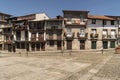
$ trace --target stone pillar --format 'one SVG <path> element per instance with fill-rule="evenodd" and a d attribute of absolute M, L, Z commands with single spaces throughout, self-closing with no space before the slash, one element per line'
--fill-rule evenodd
<path fill-rule="evenodd" d="M 80 41 L 78 39 L 74 39 L 72 42 L 72 50 L 80 50 Z"/>
<path fill-rule="evenodd" d="M 101 49 L 102 47 L 102 41 L 98 40 L 100 41 L 97 41 L 97 49 Z"/>

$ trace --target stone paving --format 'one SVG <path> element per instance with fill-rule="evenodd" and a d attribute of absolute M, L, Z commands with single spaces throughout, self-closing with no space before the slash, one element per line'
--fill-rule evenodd
<path fill-rule="evenodd" d="M 120 67 L 119 69 L 120 64 L 118 63 L 120 63 L 119 58 L 120 60 L 120 54 L 116 55 L 109 53 L 102 54 L 98 53 L 97 54 L 95 53 L 75 53 L 77 54 L 67 55 L 46 56 L 32 56 L 28 57 L 24 56 L 19 57 L 19 56 L 0 57 L 0 80 L 83 80 L 81 79 L 86 80 L 119 80 L 120 72 Z M 89 75 L 89 71 L 90 73 L 91 71 L 90 75 L 92 74 L 92 76 L 90 76 Z M 88 78 L 86 76 L 89 76 Z M 112 72 L 111 70 L 112 68 Z"/>

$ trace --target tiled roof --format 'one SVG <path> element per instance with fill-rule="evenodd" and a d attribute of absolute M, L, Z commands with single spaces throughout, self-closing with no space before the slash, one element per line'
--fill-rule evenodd
<path fill-rule="evenodd" d="M 88 15 L 88 18 L 91 19 L 97 19 L 110 20 L 116 20 L 114 18 L 106 16 L 102 15 L 104 16 L 96 15 Z"/>

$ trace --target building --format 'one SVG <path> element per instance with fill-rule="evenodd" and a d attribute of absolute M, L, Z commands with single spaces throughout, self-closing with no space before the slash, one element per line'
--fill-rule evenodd
<path fill-rule="evenodd" d="M 29 37 L 28 41 L 29 45 L 29 51 L 45 51 L 46 35 L 45 34 L 46 30 L 45 32 L 45 20 L 41 21 L 30 21 L 29 24 Z"/>
<path fill-rule="evenodd" d="M 64 38 L 63 40 L 64 36 L 64 18 L 63 18 L 60 16 L 55 17 L 57 18 L 46 20 L 46 26 L 45 24 L 46 32 L 46 47 L 45 45 L 46 49 L 47 50 L 63 50 L 64 46 L 64 40 L 63 42 Z"/>
<path fill-rule="evenodd" d="M 117 42 L 118 28 L 116 19 L 112 17 L 108 16 L 104 16 L 92 15 L 88 15 L 88 22 L 87 26 L 88 36 L 88 42 L 87 49 L 99 49 L 103 48 L 104 49 L 115 48 L 117 46 Z"/>
<path fill-rule="evenodd" d="M 4 13 L 0 12 L 0 50 L 8 49 L 9 48 L 7 46 L 12 43 L 8 40 L 12 39 L 12 33 L 11 26 L 12 28 L 11 24 L 7 24 L 10 23 L 6 20 L 8 19 L 12 16 L 9 14 Z"/>
<path fill-rule="evenodd" d="M 89 15 L 89 11 L 66 10 L 65 10 L 63 10 L 63 17 L 61 16 L 56 16 L 56 18 L 49 18 L 45 13 L 33 14 L 26 15 L 22 16 L 14 17 L 10 18 L 11 15 L 5 14 L 3 15 L 7 17 L 7 19 L 2 17 L 3 20 L 0 21 L 1 24 L 0 29 L 0 49 L 4 49 L 4 50 L 21 52 L 22 51 L 54 51 L 59 50 L 57 51 L 68 50 L 78 50 L 76 51 L 84 50 L 88 50 L 107 49 L 113 49 L 117 46 L 120 45 L 120 25 L 119 27 L 120 21 L 120 16 L 99 15 Z"/>
<path fill-rule="evenodd" d="M 86 30 L 87 26 L 87 23 L 88 19 L 87 19 L 89 11 L 81 11 L 67 10 L 63 10 L 63 14 L 65 21 L 65 36 L 64 34 L 65 38 L 64 41 L 65 39 L 65 49 L 68 50 L 82 50 L 86 49 L 87 45 L 86 42 L 88 34 Z"/>
<path fill-rule="evenodd" d="M 14 34 L 14 38 L 15 50 L 20 52 L 21 51 L 27 51 L 25 50 L 30 51 L 35 51 L 40 49 L 38 49 L 39 47 L 38 43 L 37 45 L 38 41 L 36 44 L 36 40 L 40 40 L 38 39 L 39 37 L 37 36 L 41 36 L 38 34 L 41 33 L 41 29 L 45 27 L 44 26 L 43 24 L 45 24 L 40 20 L 46 20 L 50 18 L 44 13 L 40 13 L 38 14 L 31 14 L 22 16 L 16 17 L 16 20 L 12 20 L 13 26 L 14 27 L 13 30 Z M 42 25 L 43 27 L 41 27 Z"/>

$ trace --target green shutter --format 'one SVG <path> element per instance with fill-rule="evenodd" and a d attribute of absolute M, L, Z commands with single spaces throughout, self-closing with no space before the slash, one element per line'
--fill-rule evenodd
<path fill-rule="evenodd" d="M 115 48 L 115 41 L 111 41 L 110 44 L 110 48 Z"/>
<path fill-rule="evenodd" d="M 96 41 L 92 41 L 91 47 L 92 49 L 96 49 Z"/>
<path fill-rule="evenodd" d="M 107 49 L 108 47 L 108 42 L 107 41 L 103 41 L 103 49 Z"/>

